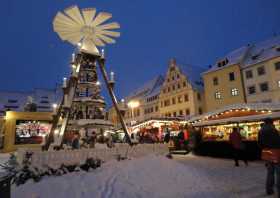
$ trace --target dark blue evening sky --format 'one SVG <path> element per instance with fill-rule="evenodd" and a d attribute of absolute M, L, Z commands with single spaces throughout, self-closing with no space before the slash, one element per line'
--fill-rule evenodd
<path fill-rule="evenodd" d="M 106 11 L 113 14 L 113 19 L 121 24 L 121 36 L 114 45 L 110 45 L 106 47 L 108 61 L 107 69 L 115 71 L 117 80 L 116 90 L 119 96 L 124 96 L 148 80 L 159 74 L 165 73 L 169 58 L 176 57 L 181 62 L 205 67 L 232 50 L 248 43 L 260 41 L 270 37 L 275 33 L 280 33 L 280 0 L 274 0 L 137 0 L 48 0 L 1 0 L 0 15 L 1 30 L 0 35 L 0 53 L 1 63 L 0 90 L 30 90 L 34 88 L 53 88 L 57 82 L 61 82 L 62 78 L 68 74 L 69 68 L 68 61 L 73 50 L 72 46 L 60 40 L 52 28 L 52 21 L 57 11 L 62 10 L 76 3 L 80 7 L 96 7 L 98 11 Z"/>

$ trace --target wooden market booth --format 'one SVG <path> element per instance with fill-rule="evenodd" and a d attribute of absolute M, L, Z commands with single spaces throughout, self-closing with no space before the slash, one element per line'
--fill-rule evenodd
<path fill-rule="evenodd" d="M 269 118 L 273 119 L 275 125 L 278 130 L 280 130 L 280 103 L 254 103 L 250 104 L 241 104 L 228 106 L 224 108 L 195 117 L 194 117 L 187 122 L 200 130 L 202 143 L 201 150 L 209 153 L 212 152 L 216 155 L 219 155 L 219 151 L 221 155 L 227 155 L 230 151 L 228 150 L 229 144 L 228 145 L 229 137 L 233 127 L 239 127 L 240 131 L 248 150 L 250 155 L 254 156 L 253 158 L 259 157 L 260 148 L 258 148 L 257 141 L 258 133 L 260 129 L 264 119 Z"/>

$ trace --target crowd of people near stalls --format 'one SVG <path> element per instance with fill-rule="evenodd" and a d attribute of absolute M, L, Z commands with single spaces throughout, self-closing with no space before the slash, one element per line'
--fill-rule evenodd
<path fill-rule="evenodd" d="M 78 132 L 70 132 L 69 131 L 68 136 L 65 137 L 64 140 L 63 144 L 67 146 L 66 147 L 74 149 L 87 148 L 110 148 L 114 146 L 113 138 L 111 134 L 110 133 L 106 133 L 103 131 L 100 132 L 102 133 L 98 133 L 94 131 L 92 131 L 91 134 L 85 133 L 86 134 L 82 134 Z"/>

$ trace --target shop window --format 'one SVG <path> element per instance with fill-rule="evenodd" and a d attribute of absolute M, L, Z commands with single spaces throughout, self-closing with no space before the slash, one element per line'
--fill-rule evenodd
<path fill-rule="evenodd" d="M 186 115 L 190 115 L 190 110 L 188 109 L 185 110 Z"/>
<path fill-rule="evenodd" d="M 235 80 L 235 76 L 234 72 L 230 72 L 229 75 L 229 79 L 230 81 L 234 81 Z"/>
<path fill-rule="evenodd" d="M 188 102 L 189 101 L 189 97 L 188 94 L 185 94 L 184 97 L 185 102 Z"/>
<path fill-rule="evenodd" d="M 255 94 L 256 93 L 256 89 L 255 86 L 249 86 L 247 89 L 249 94 Z"/>
<path fill-rule="evenodd" d="M 221 92 L 215 92 L 215 99 L 221 99 Z"/>
<path fill-rule="evenodd" d="M 275 70 L 280 71 L 280 62 L 276 62 L 275 65 Z"/>
<path fill-rule="evenodd" d="M 218 85 L 218 77 L 214 77 L 213 80 L 213 85 Z"/>
<path fill-rule="evenodd" d="M 252 70 L 247 70 L 245 73 L 246 79 L 248 79 L 253 78 L 253 74 Z"/>
<path fill-rule="evenodd" d="M 172 104 L 176 104 L 176 99 L 174 98 L 172 98 Z"/>
<path fill-rule="evenodd" d="M 233 96 L 237 96 L 238 94 L 238 89 L 237 88 L 233 88 L 232 90 L 231 88 L 231 95 Z"/>
<path fill-rule="evenodd" d="M 259 76 L 264 75 L 266 72 L 264 66 L 260 66 L 262 67 L 258 67 L 257 70 Z"/>
<path fill-rule="evenodd" d="M 180 96 L 178 96 L 178 103 L 182 103 L 182 97 Z"/>
<path fill-rule="evenodd" d="M 265 92 L 269 90 L 269 87 L 267 82 L 259 84 L 261 92 Z"/>

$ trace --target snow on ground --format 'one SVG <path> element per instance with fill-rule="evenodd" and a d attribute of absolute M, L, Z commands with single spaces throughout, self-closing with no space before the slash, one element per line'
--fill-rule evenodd
<path fill-rule="evenodd" d="M 118 162 L 114 161 L 103 164 L 101 168 L 97 169 L 90 173 L 82 172 L 73 173 L 58 177 L 47 177 L 37 184 L 30 181 L 23 185 L 16 187 L 12 186 L 12 198 L 51 198 L 55 197 L 60 198 L 155 198 L 181 198 L 185 197 L 198 198 L 206 198 L 242 197 L 246 198 L 255 197 L 264 197 L 264 187 L 265 169 L 262 163 L 250 163 L 248 167 L 243 166 L 239 167 L 234 167 L 232 161 L 205 157 L 199 157 L 191 155 L 181 156 L 176 156 L 172 160 L 162 156 L 157 156 L 152 155 L 140 158 Z"/>
<path fill-rule="evenodd" d="M 5 164 L 3 163 L 7 162 L 10 157 L 10 154 L 6 153 L 0 153 L 0 164 Z M 0 172 L 3 172 L 4 171 L 1 167 L 0 165 Z"/>

